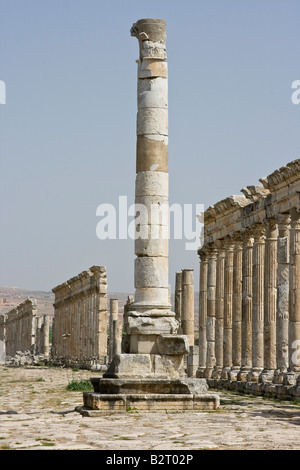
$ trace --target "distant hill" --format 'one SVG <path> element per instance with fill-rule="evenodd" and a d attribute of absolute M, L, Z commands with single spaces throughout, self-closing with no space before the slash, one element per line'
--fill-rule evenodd
<path fill-rule="evenodd" d="M 0 314 L 6 313 L 24 301 L 29 298 L 33 298 L 37 300 L 38 308 L 38 313 L 42 315 L 45 314 L 54 315 L 54 310 L 53 306 L 54 298 L 54 294 L 51 292 L 47 292 L 21 289 L 17 287 L 0 287 Z"/>

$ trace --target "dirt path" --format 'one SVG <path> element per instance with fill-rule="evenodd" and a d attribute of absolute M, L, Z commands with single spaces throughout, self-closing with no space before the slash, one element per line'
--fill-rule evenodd
<path fill-rule="evenodd" d="M 67 369 L 39 367 L 15 368 L 0 366 L 0 449 L 70 450 L 74 449 L 87 450 L 198 450 L 202 449 L 231 450 L 285 450 L 300 449 L 300 406 L 292 403 L 267 400 L 262 398 L 238 395 L 227 392 L 221 393 L 221 405 L 218 411 L 207 412 L 165 413 L 166 412 L 113 414 L 96 418 L 84 417 L 74 410 L 75 406 L 82 405 L 82 392 L 70 392 L 65 388 L 71 380 L 87 380 L 94 374 L 89 371 L 74 371 Z"/>

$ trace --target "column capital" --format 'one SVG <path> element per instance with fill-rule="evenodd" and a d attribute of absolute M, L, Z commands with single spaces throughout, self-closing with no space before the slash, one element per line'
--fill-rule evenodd
<path fill-rule="evenodd" d="M 262 243 L 265 241 L 266 235 L 266 229 L 265 225 L 261 223 L 258 223 L 253 226 L 253 234 L 254 242 L 257 243 Z"/>
<path fill-rule="evenodd" d="M 266 235 L 265 235 L 267 239 L 277 239 L 277 224 L 275 218 L 271 217 L 273 218 L 268 218 L 263 221 L 263 225 L 264 225 L 266 231 Z"/>
<path fill-rule="evenodd" d="M 222 257 L 225 256 L 225 243 L 224 239 L 220 239 L 215 241 L 215 247 L 217 251 L 218 256 Z"/>
<path fill-rule="evenodd" d="M 290 209 L 291 223 L 291 227 L 296 229 L 300 228 L 300 206 L 297 206 Z"/>
<path fill-rule="evenodd" d="M 252 247 L 253 245 L 253 235 L 251 230 L 247 229 L 241 232 L 243 247 Z"/>
<path fill-rule="evenodd" d="M 207 245 L 207 254 L 209 258 L 216 258 L 217 254 L 217 249 L 215 245 L 215 243 L 211 243 Z"/>
<path fill-rule="evenodd" d="M 233 251 L 234 247 L 234 239 L 230 236 L 226 237 L 225 236 L 224 242 L 224 246 L 226 251 Z"/>
<path fill-rule="evenodd" d="M 198 251 L 198 254 L 200 258 L 201 263 L 202 262 L 207 261 L 208 255 L 208 250 L 206 245 L 202 246 Z"/>
<path fill-rule="evenodd" d="M 288 235 L 288 231 L 290 226 L 291 218 L 290 214 L 288 213 L 279 213 L 275 216 L 278 227 L 279 235 L 281 237 L 289 236 Z"/>

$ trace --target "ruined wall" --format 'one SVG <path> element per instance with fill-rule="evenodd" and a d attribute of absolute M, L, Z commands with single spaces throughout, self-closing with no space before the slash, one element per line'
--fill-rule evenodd
<path fill-rule="evenodd" d="M 107 330 L 108 324 L 107 301 L 107 287 L 106 268 L 102 266 L 94 266 L 89 269 L 63 283 L 52 290 L 55 295 L 54 309 L 55 309 L 52 332 L 52 346 L 51 355 L 54 362 L 62 363 L 68 366 L 89 367 L 96 364 L 106 364 L 107 348 Z"/>
<path fill-rule="evenodd" d="M 5 343 L 5 350 L 6 356 L 14 356 L 17 351 L 23 352 L 28 351 L 32 354 L 45 354 L 49 353 L 49 325 L 46 314 L 43 318 L 37 316 L 37 301 L 34 299 L 28 299 L 15 308 L 9 311 L 0 321 L 0 336 L 3 330 L 2 336 Z"/>
<path fill-rule="evenodd" d="M 196 376 L 207 378 L 213 386 L 220 384 L 239 390 L 276 396 L 287 395 L 291 396 L 300 395 L 300 209 L 300 160 L 295 160 L 266 177 L 260 179 L 261 185 L 249 186 L 241 190 L 243 194 L 229 197 L 208 208 L 204 214 L 204 243 L 200 250 L 199 346 L 199 365 Z"/>
<path fill-rule="evenodd" d="M 5 324 L 6 332 L 6 336 L 5 340 L 6 346 L 6 356 L 13 356 L 18 351 L 27 351 L 34 352 L 35 340 L 35 322 L 37 307 L 36 300 L 28 299 L 7 313 Z"/>

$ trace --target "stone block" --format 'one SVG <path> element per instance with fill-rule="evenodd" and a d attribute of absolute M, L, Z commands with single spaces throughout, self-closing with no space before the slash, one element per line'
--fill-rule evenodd
<path fill-rule="evenodd" d="M 159 171 L 142 171 L 137 174 L 135 183 L 136 189 L 135 193 L 136 197 L 152 196 L 156 197 L 158 196 L 168 198 L 169 186 L 169 177 L 167 172 Z"/>
<path fill-rule="evenodd" d="M 157 304 L 168 304 L 169 302 L 169 289 L 166 287 L 162 288 L 137 288 L 135 292 L 135 302 L 144 302 L 142 301 L 151 302 Z"/>
<path fill-rule="evenodd" d="M 115 354 L 106 372 L 102 377 L 113 378 L 122 378 L 126 377 L 131 378 L 137 377 L 138 378 L 150 376 L 152 375 L 152 367 L 151 363 L 150 354 L 121 354 L 119 355 Z"/>
<path fill-rule="evenodd" d="M 153 334 L 148 335 L 144 334 L 131 334 L 130 339 L 130 343 L 129 347 L 130 353 L 137 354 L 157 354 L 158 352 L 157 343 L 156 338 L 157 340 L 157 335 Z"/>
<path fill-rule="evenodd" d="M 163 94 L 159 92 L 148 91 L 144 91 L 144 92 L 138 94 L 138 107 L 139 109 L 146 108 L 167 108 L 168 104 L 167 101 L 167 97 Z"/>
<path fill-rule="evenodd" d="M 160 287 L 168 287 L 168 257 L 140 257 L 135 259 L 135 288 Z"/>
<path fill-rule="evenodd" d="M 147 78 L 157 78 L 155 77 L 167 78 L 168 74 L 168 68 L 167 63 L 166 61 L 158 60 L 143 60 L 143 61 L 139 63 L 138 72 L 138 78 L 144 79 Z"/>
<path fill-rule="evenodd" d="M 127 317 L 127 326 L 126 330 L 127 334 L 132 335 L 157 335 L 175 333 L 178 327 L 178 323 L 174 317 L 170 317 L 166 316 L 156 318 L 147 316 L 133 316 L 129 313 Z"/>
<path fill-rule="evenodd" d="M 158 256 L 163 257 L 167 257 L 169 248 L 169 242 L 168 238 L 162 239 L 141 239 L 139 238 L 135 240 L 135 254 L 138 256 L 146 256 L 154 257 Z"/>
<path fill-rule="evenodd" d="M 186 335 L 178 335 L 162 334 L 157 338 L 157 342 L 159 353 L 163 355 L 184 355 L 189 353 L 189 349 L 188 338 Z"/>
<path fill-rule="evenodd" d="M 142 108 L 138 110 L 137 117 L 137 135 L 155 134 L 162 135 L 168 135 L 168 110 L 164 108 Z"/>

